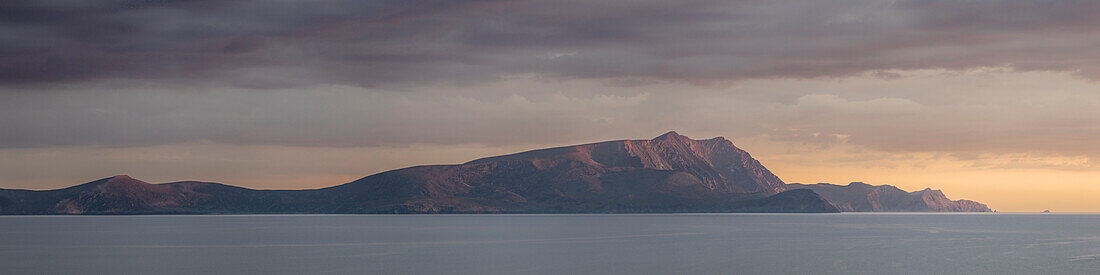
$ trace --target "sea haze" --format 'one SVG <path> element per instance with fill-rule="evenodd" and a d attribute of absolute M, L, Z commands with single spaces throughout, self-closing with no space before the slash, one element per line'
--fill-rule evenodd
<path fill-rule="evenodd" d="M 679 273 L 701 274 L 750 273 L 957 273 L 980 274 L 1030 273 L 1093 273 L 1100 268 L 1100 214 L 842 214 L 644 214 L 540 215 L 241 215 L 157 216 L 0 216 L 0 263 L 5 274 L 81 273 L 104 274 L 314 274 L 337 273 L 378 274 L 527 274 L 593 273 L 598 274 Z"/>

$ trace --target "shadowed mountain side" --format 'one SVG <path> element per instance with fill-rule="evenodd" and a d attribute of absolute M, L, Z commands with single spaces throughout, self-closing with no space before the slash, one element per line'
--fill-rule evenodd
<path fill-rule="evenodd" d="M 950 200 L 939 190 L 926 189 L 914 192 L 908 192 L 889 185 L 871 185 L 860 182 L 854 182 L 844 186 L 825 183 L 813 184 L 788 184 L 789 189 L 807 189 L 812 190 L 831 202 L 843 211 L 850 212 L 991 212 L 991 209 L 984 204 L 968 200 Z"/>
<path fill-rule="evenodd" d="M 124 176 L 118 176 L 68 188 L 48 191 L 0 190 L 0 214 L 45 214 L 246 213 L 629 213 L 652 212 L 838 212 L 837 208 L 814 193 L 800 190 L 786 192 L 786 185 L 746 152 L 737 148 L 727 139 L 693 140 L 672 131 L 651 140 L 623 140 L 539 150 L 476 160 L 464 164 L 418 166 L 379 173 L 342 185 L 312 190 L 255 190 L 207 182 L 181 182 L 162 184 L 150 184 Z"/>
<path fill-rule="evenodd" d="M 335 200 L 350 202 L 331 211 L 344 212 L 380 212 L 388 208 L 398 212 L 426 213 L 456 212 L 679 212 L 681 208 L 699 211 L 715 207 L 722 201 L 757 198 L 786 190 L 784 183 L 745 152 L 723 138 L 692 140 L 672 131 L 651 140 L 623 140 L 537 150 L 508 155 L 480 159 L 457 165 L 438 165 L 413 167 L 376 174 L 344 185 L 321 189 L 327 191 L 337 191 Z M 385 206 L 391 203 L 401 203 L 396 209 Z M 360 203 L 380 201 L 387 203 Z"/>
<path fill-rule="evenodd" d="M 697 178 L 685 172 L 661 170 L 620 171 L 598 175 L 586 174 L 586 170 L 567 165 L 553 169 L 537 169 L 528 163 L 507 161 L 449 166 L 423 166 L 398 170 L 375 175 L 345 185 L 324 189 L 334 192 L 333 201 L 348 202 L 335 205 L 341 208 L 326 210 L 341 213 L 372 213 L 393 211 L 399 213 L 603 213 L 656 212 L 785 212 L 791 209 L 819 209 L 809 212 L 832 212 L 835 208 L 816 195 L 796 197 L 782 193 L 772 196 L 762 193 L 746 194 L 717 192 L 701 184 Z M 790 205 L 770 210 L 753 202 L 775 204 L 788 201 Z"/>
<path fill-rule="evenodd" d="M 254 213 L 662 213 L 685 212 L 839 212 L 837 208 L 809 190 L 791 190 L 774 195 L 754 194 L 734 194 L 701 196 L 689 190 L 685 192 L 667 191 L 665 187 L 655 187 L 649 190 L 620 190 L 632 187 L 611 183 L 614 194 L 593 199 L 558 197 L 544 200 L 530 201 L 506 190 L 477 190 L 449 196 L 434 196 L 430 193 L 423 193 L 421 188 L 396 188 L 392 190 L 375 189 L 360 194 L 343 186 L 317 190 L 256 190 L 213 183 L 188 181 L 160 184 L 150 184 L 124 176 L 117 176 L 63 189 L 44 191 L 14 190 L 0 189 L 0 214 L 231 214 Z M 391 175 L 378 175 L 369 181 L 387 182 L 379 185 L 407 182 L 402 180 L 392 181 Z"/>

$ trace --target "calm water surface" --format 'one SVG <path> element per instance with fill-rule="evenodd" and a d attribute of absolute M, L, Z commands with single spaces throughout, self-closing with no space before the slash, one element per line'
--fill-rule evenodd
<path fill-rule="evenodd" d="M 1100 273 L 1100 215 L 1036 214 L 671 214 L 665 215 L 277 215 L 244 216 L 0 216 L 0 273 L 7 274 L 210 274 L 548 274 L 589 273 L 608 274 L 845 273 L 888 274 L 969 273 L 973 274 Z"/>

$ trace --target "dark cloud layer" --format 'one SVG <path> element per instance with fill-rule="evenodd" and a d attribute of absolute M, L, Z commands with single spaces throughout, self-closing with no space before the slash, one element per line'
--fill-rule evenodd
<path fill-rule="evenodd" d="M 186 82 L 198 81 L 231 87 L 280 88 L 324 84 L 374 86 L 428 83 L 475 83 L 517 74 L 537 74 L 551 77 L 666 80 L 699 83 L 756 78 L 843 76 L 878 70 L 935 68 L 962 69 L 983 66 L 1011 66 L 1017 69 L 1071 71 L 1090 78 L 1100 78 L 1100 28 L 1100 2 L 1089 1 L 492 1 L 3 1 L 0 5 L 0 85 L 23 87 L 111 79 L 145 79 Z"/>
<path fill-rule="evenodd" d="M 497 145 L 559 144 L 628 137 L 648 137 L 671 129 L 740 138 L 766 136 L 778 142 L 847 143 L 889 152 L 1011 153 L 1033 151 L 1099 156 L 1100 96 L 1093 81 L 1100 77 L 1100 2 L 1092 1 L 281 1 L 226 1 L 0 1 L 0 149 L 96 146 L 121 147 L 201 143 L 328 147 L 482 144 Z"/>

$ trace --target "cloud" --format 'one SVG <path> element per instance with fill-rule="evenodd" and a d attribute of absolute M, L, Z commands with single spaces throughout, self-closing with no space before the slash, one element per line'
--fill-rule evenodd
<path fill-rule="evenodd" d="M 1014 154 L 986 155 L 971 159 L 970 167 L 988 169 L 1040 169 L 1077 170 L 1084 170 L 1093 168 L 1090 158 L 1084 155 L 1073 155 L 1026 153 L 1016 153 Z"/>
<path fill-rule="evenodd" d="M 961 72 L 943 70 L 895 71 L 900 77 L 886 80 L 870 74 L 842 79 L 772 79 L 745 81 L 733 86 L 699 86 L 688 83 L 655 83 L 626 87 L 595 80 L 552 80 L 534 76 L 509 78 L 488 84 L 462 86 L 424 85 L 408 92 L 350 86 L 315 86 L 309 89 L 247 89 L 235 88 L 177 91 L 150 84 L 124 88 L 86 86 L 80 91 L 67 86 L 35 92 L 8 91 L 0 94 L 0 148 L 34 148 L 84 146 L 129 147 L 201 142 L 222 144 L 333 147 L 478 144 L 499 145 L 567 144 L 626 138 L 648 138 L 673 129 L 698 139 L 719 136 L 735 139 L 764 136 L 780 141 L 810 144 L 825 147 L 841 143 L 886 152 L 944 152 L 964 155 L 1039 152 L 1048 154 L 1100 156 L 1100 149 L 1093 141 L 1100 138 L 1100 95 L 1093 93 L 1097 84 L 1062 73 L 1030 72 L 990 69 Z"/>
<path fill-rule="evenodd" d="M 816 2 L 732 1 L 568 1 L 562 2 L 518 1 L 115 1 L 7 1 L 0 5 L 0 85 L 24 87 L 112 79 L 149 79 L 188 85 L 196 81 L 228 87 L 279 89 L 325 84 L 371 87 L 393 87 L 428 83 L 469 84 L 495 81 L 515 74 L 538 74 L 546 77 L 594 79 L 644 79 L 701 83 L 776 77 L 785 78 L 839 77 L 894 70 L 935 69 L 963 70 L 982 66 L 1008 66 L 1016 70 L 1047 70 L 1072 72 L 1094 79 L 1100 78 L 1100 65 L 1091 60 L 1100 37 L 1099 3 L 1092 1 L 889 1 L 867 0 Z"/>
<path fill-rule="evenodd" d="M 461 163 L 491 154 L 504 154 L 522 150 L 524 147 L 495 147 L 471 145 L 416 145 L 396 147 L 308 147 L 290 146 L 234 145 L 203 143 L 180 144 L 118 148 L 92 148 L 86 147 L 11 149 L 0 149 L 0 187 L 42 189 L 62 188 L 112 175 L 125 174 L 153 183 L 193 180 L 213 181 L 247 187 L 273 189 L 288 188 L 293 189 L 326 187 L 351 181 L 373 173 L 416 165 Z"/>
<path fill-rule="evenodd" d="M 337 147 L 483 143 L 492 145 L 555 144 L 622 138 L 643 138 L 669 130 L 735 138 L 762 136 L 826 146 L 840 142 L 890 152 L 1013 153 L 1024 151 L 1100 155 L 1092 140 L 1099 138 L 1100 98 L 1093 92 L 1100 67 L 1093 56 L 1100 39 L 1098 3 L 1087 1 L 886 1 L 856 0 L 821 2 L 725 1 L 576 1 L 549 3 L 540 1 L 140 1 L 54 2 L 12 1 L 0 3 L 0 123 L 0 149 L 78 146 L 130 147 L 200 142 L 226 144 Z"/>
<path fill-rule="evenodd" d="M 418 143 L 441 144 L 516 144 L 555 143 L 563 140 L 586 141 L 596 138 L 616 138 L 613 132 L 592 136 L 601 130 L 626 129 L 634 123 L 615 123 L 639 111 L 640 106 L 649 100 L 649 93 L 610 94 L 586 92 L 591 88 L 561 91 L 528 90 L 524 87 L 540 84 L 536 79 L 518 79 L 491 85 L 459 89 L 440 87 L 414 93 L 400 93 L 346 86 L 315 87 L 307 92 L 294 89 L 239 89 L 199 92 L 162 91 L 134 88 L 74 93 L 65 90 L 34 93 L 0 93 L 0 126 L 8 130 L 0 132 L 0 148 L 28 148 L 76 146 L 132 147 L 197 142 L 243 145 L 270 145 L 332 147 L 373 146 L 405 146 Z M 567 86 L 548 85 L 544 88 L 571 88 Z M 659 129 L 643 135 L 659 135 Z"/>
<path fill-rule="evenodd" d="M 809 112 L 828 112 L 857 115 L 872 115 L 876 116 L 914 114 L 924 110 L 924 106 L 911 100 L 900 98 L 879 98 L 861 101 L 850 101 L 836 95 L 820 94 L 810 94 L 797 98 L 798 109 Z"/>

